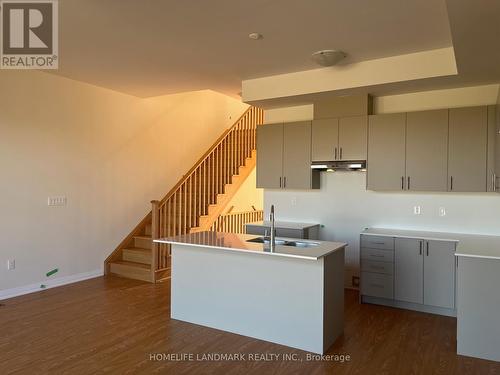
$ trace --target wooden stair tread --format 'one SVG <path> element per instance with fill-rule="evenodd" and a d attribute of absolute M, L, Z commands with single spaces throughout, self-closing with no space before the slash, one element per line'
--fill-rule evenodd
<path fill-rule="evenodd" d="M 147 240 L 148 239 L 152 239 L 152 236 L 142 235 L 137 235 L 139 236 L 134 236 L 134 238 L 143 239 Z"/>
<path fill-rule="evenodd" d="M 151 267 L 148 265 L 141 263 L 119 260 L 120 261 L 116 261 L 109 263 L 112 264 L 118 264 L 122 266 L 132 267 L 139 268 L 149 271 Z"/>
<path fill-rule="evenodd" d="M 141 248 L 135 247 L 126 247 L 128 248 L 124 248 L 123 251 L 128 251 L 140 253 L 147 254 L 151 254 L 152 250 L 152 249 Z"/>

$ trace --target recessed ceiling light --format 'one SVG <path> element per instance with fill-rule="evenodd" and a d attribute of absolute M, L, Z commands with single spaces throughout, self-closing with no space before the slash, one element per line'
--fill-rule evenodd
<path fill-rule="evenodd" d="M 248 36 L 249 38 L 254 40 L 258 40 L 263 38 L 263 35 L 259 33 L 255 32 L 248 34 Z"/>
<path fill-rule="evenodd" d="M 347 56 L 343 51 L 337 50 L 323 50 L 312 53 L 312 60 L 318 64 L 322 66 L 331 66 L 335 65 L 342 60 Z"/>

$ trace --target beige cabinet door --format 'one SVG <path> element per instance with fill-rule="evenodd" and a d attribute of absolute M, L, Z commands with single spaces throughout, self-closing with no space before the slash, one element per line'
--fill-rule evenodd
<path fill-rule="evenodd" d="M 337 160 L 339 155 L 338 143 L 339 125 L 339 120 L 335 118 L 330 119 L 312 120 L 312 161 L 328 161 Z"/>
<path fill-rule="evenodd" d="M 367 178 L 367 189 L 372 190 L 403 190 L 405 187 L 405 141 L 406 116 L 405 112 L 392 114 L 373 115 L 369 116 L 368 139 Z"/>
<path fill-rule="evenodd" d="M 312 187 L 311 156 L 311 121 L 304 121 L 300 122 L 285 123 L 284 127 L 283 168 L 283 187 L 287 189 L 309 189 Z"/>
<path fill-rule="evenodd" d="M 406 185 L 408 190 L 421 191 L 447 191 L 448 136 L 448 109 L 443 110 L 437 110 L 407 113 L 406 142 Z"/>
<path fill-rule="evenodd" d="M 449 191 L 465 192 L 484 192 L 488 189 L 486 185 L 487 179 L 487 106 L 479 107 L 454 108 L 449 110 L 449 123 L 448 188 Z"/>
<path fill-rule="evenodd" d="M 401 301 L 422 304 L 424 300 L 424 287 L 423 283 L 424 277 L 424 262 L 423 253 L 424 241 L 419 239 L 403 238 L 395 238 L 394 268 L 394 299 Z"/>
<path fill-rule="evenodd" d="M 257 186 L 259 188 L 282 188 L 283 170 L 283 123 L 276 124 L 262 125 L 257 127 L 257 168 L 256 172 Z"/>
<path fill-rule="evenodd" d="M 366 160 L 367 156 L 367 140 L 368 120 L 368 116 L 357 116 L 353 117 L 339 118 L 339 149 L 338 160 Z"/>

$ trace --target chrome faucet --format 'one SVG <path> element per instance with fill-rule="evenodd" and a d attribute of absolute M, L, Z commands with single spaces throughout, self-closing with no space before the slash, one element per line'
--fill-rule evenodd
<path fill-rule="evenodd" d="M 270 251 L 273 252 L 274 252 L 275 248 L 275 236 L 276 232 L 275 227 L 275 220 L 274 205 L 271 205 L 270 214 Z"/>

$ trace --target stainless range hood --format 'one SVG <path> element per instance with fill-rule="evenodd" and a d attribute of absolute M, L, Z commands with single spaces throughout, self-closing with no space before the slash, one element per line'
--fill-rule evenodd
<path fill-rule="evenodd" d="M 366 163 L 365 159 L 360 161 L 338 161 L 312 162 L 311 169 L 318 171 L 366 171 Z"/>

